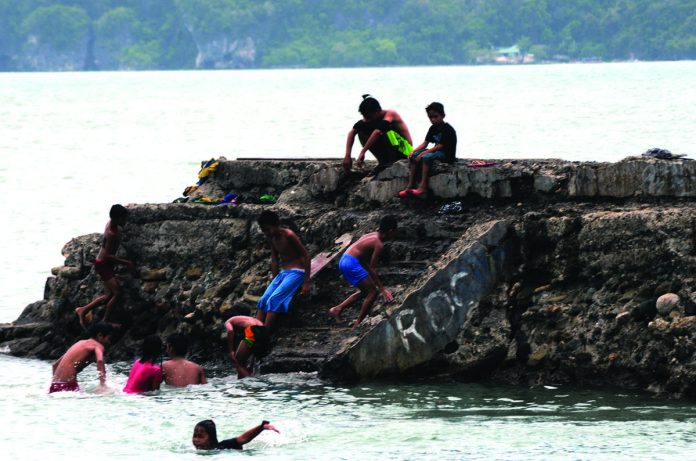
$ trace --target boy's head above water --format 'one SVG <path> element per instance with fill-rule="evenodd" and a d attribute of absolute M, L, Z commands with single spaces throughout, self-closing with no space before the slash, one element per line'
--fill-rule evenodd
<path fill-rule="evenodd" d="M 103 344 L 107 343 L 110 339 L 112 332 L 113 334 L 114 329 L 113 325 L 109 323 L 105 322 L 96 322 L 89 327 L 88 333 L 90 338 L 94 339 Z"/>
<path fill-rule="evenodd" d="M 167 339 L 167 345 L 170 356 L 185 357 L 188 351 L 188 339 L 184 335 L 177 333 L 170 335 Z"/>
<path fill-rule="evenodd" d="M 205 450 L 216 447 L 218 444 L 216 426 L 212 420 L 203 420 L 196 424 L 194 428 L 192 442 L 196 449 Z"/>

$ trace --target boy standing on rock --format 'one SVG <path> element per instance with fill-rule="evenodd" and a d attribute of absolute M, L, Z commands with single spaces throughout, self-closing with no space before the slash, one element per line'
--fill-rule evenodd
<path fill-rule="evenodd" d="M 121 233 L 119 227 L 125 225 L 128 215 L 128 210 L 118 203 L 110 208 L 110 219 L 106 226 L 103 238 L 102 246 L 94 263 L 94 267 L 104 283 L 104 294 L 96 298 L 88 304 L 75 309 L 82 327 L 86 327 L 86 316 L 91 310 L 100 305 L 106 303 L 106 309 L 103 320 L 109 322 L 112 310 L 122 292 L 114 270 L 117 264 L 126 265 L 129 269 L 133 269 L 134 265 L 132 261 L 115 256 L 119 246 Z"/>
<path fill-rule="evenodd" d="M 288 312 L 289 305 L 296 291 L 301 287 L 301 292 L 304 296 L 310 292 L 310 266 L 311 260 L 306 249 L 298 237 L 292 230 L 281 227 L 278 215 L 270 210 L 265 210 L 260 215 L 257 221 L 263 233 L 269 238 L 271 245 L 271 271 L 274 278 L 258 302 L 256 318 L 262 322 L 270 331 L 274 330 L 278 315 Z"/>
<path fill-rule="evenodd" d="M 79 391 L 79 386 L 77 382 L 77 374 L 92 362 L 96 362 L 101 389 L 105 389 L 106 373 L 104 359 L 104 347 L 109 344 L 113 328 L 111 324 L 103 322 L 97 322 L 90 327 L 90 339 L 79 341 L 69 348 L 70 349 L 52 364 L 53 375 L 49 393 L 65 391 Z"/>
<path fill-rule="evenodd" d="M 188 340 L 184 335 L 178 334 L 173 334 L 167 338 L 167 352 L 171 359 L 166 361 L 162 365 L 165 382 L 167 385 L 177 387 L 184 387 L 189 385 L 206 384 L 207 381 L 204 369 L 199 365 L 186 359 L 186 355 L 188 350 Z"/>
<path fill-rule="evenodd" d="M 341 323 L 340 316 L 342 310 L 364 296 L 359 315 L 353 323 L 353 328 L 358 327 L 369 311 L 380 292 L 387 302 L 391 302 L 393 297 L 390 291 L 385 288 L 376 272 L 376 268 L 383 249 L 383 242 L 393 239 L 396 235 L 397 229 L 397 219 L 393 216 L 384 216 L 380 223 L 379 230 L 365 235 L 347 249 L 339 261 L 339 268 L 343 276 L 351 285 L 355 286 L 360 289 L 341 303 L 328 310 L 337 323 Z"/>

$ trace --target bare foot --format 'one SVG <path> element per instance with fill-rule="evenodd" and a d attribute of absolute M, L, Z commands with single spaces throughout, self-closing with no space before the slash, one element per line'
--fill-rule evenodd
<path fill-rule="evenodd" d="M 81 306 L 74 309 L 75 313 L 78 315 L 80 325 L 81 325 L 83 329 L 86 329 L 86 322 L 84 310 L 85 308 Z"/>
<path fill-rule="evenodd" d="M 340 310 L 337 309 L 337 306 L 333 306 L 335 307 L 330 308 L 328 312 L 332 316 L 336 323 L 341 324 L 342 322 L 340 318 Z"/>

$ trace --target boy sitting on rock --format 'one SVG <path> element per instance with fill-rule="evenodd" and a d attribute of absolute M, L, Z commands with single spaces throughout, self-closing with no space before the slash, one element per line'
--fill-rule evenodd
<path fill-rule="evenodd" d="M 413 150 L 409 157 L 410 171 L 408 184 L 405 189 L 398 193 L 403 198 L 412 195 L 418 197 L 427 191 L 430 170 L 435 160 L 453 164 L 456 159 L 456 150 L 457 138 L 455 130 L 449 124 L 444 121 L 445 116 L 444 107 L 440 102 L 434 102 L 426 107 L 426 113 L 432 124 L 423 142 Z M 419 167 L 422 167 L 420 183 L 417 188 L 413 189 L 415 178 Z M 432 147 L 428 148 L 429 143 L 434 143 Z"/>

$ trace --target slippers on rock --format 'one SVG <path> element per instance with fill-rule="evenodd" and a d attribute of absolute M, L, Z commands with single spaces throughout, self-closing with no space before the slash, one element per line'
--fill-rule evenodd
<path fill-rule="evenodd" d="M 401 198 L 405 198 L 413 191 L 410 189 L 404 189 L 398 193 L 398 196 Z"/>
<path fill-rule="evenodd" d="M 496 164 L 496 162 L 480 160 L 475 160 L 471 162 L 464 165 L 470 167 L 487 167 L 492 166 Z"/>

